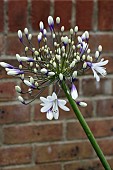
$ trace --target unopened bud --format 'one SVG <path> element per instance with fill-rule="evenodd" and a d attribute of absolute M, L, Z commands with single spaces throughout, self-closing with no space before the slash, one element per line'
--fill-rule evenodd
<path fill-rule="evenodd" d="M 15 86 L 15 88 L 16 92 L 21 93 L 21 89 L 20 86 Z"/>
<path fill-rule="evenodd" d="M 62 82 L 63 78 L 63 74 L 61 72 L 59 75 L 59 78 Z"/>

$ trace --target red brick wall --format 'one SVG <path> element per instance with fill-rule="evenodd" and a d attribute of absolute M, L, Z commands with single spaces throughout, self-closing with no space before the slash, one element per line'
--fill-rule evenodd
<path fill-rule="evenodd" d="M 63 24 L 67 31 L 71 26 L 78 25 L 80 31 L 86 30 L 90 31 L 90 47 L 93 53 L 100 43 L 103 47 L 103 51 L 102 56 L 109 60 L 107 67 L 108 74 L 106 78 L 102 78 L 99 84 L 97 84 L 92 75 L 81 77 L 78 83 L 79 96 L 88 102 L 88 107 L 81 110 L 108 160 L 113 168 L 113 88 L 113 13 L 113 0 L 66 0 L 22 0 L 0 0 L 0 61 L 4 61 L 16 64 L 15 56 L 16 52 L 22 54 L 23 48 L 17 38 L 17 30 L 27 27 L 33 32 L 37 33 L 39 22 L 42 19 L 47 27 L 47 17 L 51 14 L 54 16 L 60 16 Z M 73 111 L 67 112 L 60 111 L 60 117 L 58 121 L 50 121 L 46 120 L 45 114 L 40 112 L 40 107 L 38 98 L 35 102 L 28 106 L 24 106 L 17 101 L 17 95 L 14 89 L 15 84 L 20 83 L 19 80 L 7 76 L 4 70 L 0 66 L 0 147 L 0 170 L 55 170 L 103 170 L 99 161 L 98 160 L 96 155 L 74 115 Z M 45 95 L 48 95 L 48 88 Z"/>

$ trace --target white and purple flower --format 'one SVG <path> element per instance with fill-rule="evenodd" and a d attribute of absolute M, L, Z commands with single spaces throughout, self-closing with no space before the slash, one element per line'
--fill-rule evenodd
<path fill-rule="evenodd" d="M 100 73 L 104 78 L 107 74 L 106 69 L 105 67 L 102 67 L 108 63 L 108 60 L 103 61 L 105 60 L 102 58 L 100 62 L 96 63 L 93 63 L 87 62 L 87 64 L 90 68 L 91 67 L 92 70 L 94 74 L 94 78 L 95 77 L 97 81 L 100 81 L 100 78 L 97 73 Z"/>
<path fill-rule="evenodd" d="M 47 98 L 41 97 L 40 98 L 40 99 L 43 103 L 40 104 L 44 107 L 41 108 L 41 112 L 47 112 L 46 117 L 48 118 L 46 119 L 52 120 L 54 117 L 54 119 L 58 119 L 59 117 L 59 110 L 58 106 L 59 107 L 63 110 L 67 111 L 71 110 L 66 106 L 65 107 L 66 101 L 64 100 L 58 99 L 56 93 L 54 92 L 53 91 L 52 96 L 47 96 Z"/>

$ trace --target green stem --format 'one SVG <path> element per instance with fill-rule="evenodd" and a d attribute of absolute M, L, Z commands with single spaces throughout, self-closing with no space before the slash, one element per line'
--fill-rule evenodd
<path fill-rule="evenodd" d="M 62 88 L 65 93 L 66 96 L 72 108 L 75 113 L 75 114 L 84 130 L 89 140 L 98 156 L 102 164 L 105 169 L 106 170 L 111 170 L 110 166 L 107 161 L 97 142 L 96 141 L 96 140 L 91 131 L 85 120 L 80 111 L 75 102 L 72 98 L 70 94 L 69 90 L 64 81 L 63 81 L 61 85 Z"/>

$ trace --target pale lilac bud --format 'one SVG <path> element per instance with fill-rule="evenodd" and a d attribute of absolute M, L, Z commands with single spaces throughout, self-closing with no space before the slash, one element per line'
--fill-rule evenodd
<path fill-rule="evenodd" d="M 5 68 L 8 68 L 13 69 L 14 67 L 13 66 L 9 64 L 4 62 L 0 62 L 0 65 Z"/>
<path fill-rule="evenodd" d="M 59 24 L 60 24 L 60 17 L 57 17 L 56 19 L 56 23 Z"/>
<path fill-rule="evenodd" d="M 83 102 L 77 102 L 78 105 L 82 107 L 86 107 L 87 105 L 87 103 Z"/>
<path fill-rule="evenodd" d="M 25 102 L 22 96 L 18 96 L 18 100 L 22 103 L 25 104 Z"/>
<path fill-rule="evenodd" d="M 40 32 L 38 36 L 38 41 L 40 44 L 40 42 L 42 38 L 42 33 Z"/>
<path fill-rule="evenodd" d="M 28 36 L 28 40 L 31 40 L 32 38 L 32 34 L 29 34 Z"/>
<path fill-rule="evenodd" d="M 21 42 L 22 40 L 22 31 L 20 30 L 18 30 L 18 36 L 20 40 Z"/>
<path fill-rule="evenodd" d="M 63 78 L 63 74 L 61 72 L 59 75 L 59 78 L 62 82 Z"/>
<path fill-rule="evenodd" d="M 34 62 L 34 59 L 33 58 L 25 57 L 20 57 L 21 61 Z"/>
<path fill-rule="evenodd" d="M 76 34 L 78 31 L 78 26 L 75 26 L 74 30 Z"/>
<path fill-rule="evenodd" d="M 27 36 L 28 34 L 28 29 L 26 28 L 25 27 L 24 32 Z"/>
<path fill-rule="evenodd" d="M 43 31 L 43 35 L 46 37 L 47 32 L 45 28 Z"/>
<path fill-rule="evenodd" d="M 46 74 L 48 72 L 47 69 L 43 68 L 41 69 L 41 73 Z"/>
<path fill-rule="evenodd" d="M 102 50 L 102 46 L 100 44 L 98 47 L 98 51 L 101 52 Z"/>
<path fill-rule="evenodd" d="M 21 86 L 15 86 L 15 88 L 16 92 L 21 93 L 22 91 L 20 87 Z"/>
<path fill-rule="evenodd" d="M 54 25 L 54 21 L 52 16 L 49 16 L 48 19 L 48 24 L 50 28 L 50 30 L 53 30 Z"/>
<path fill-rule="evenodd" d="M 42 31 L 43 33 L 44 27 L 44 25 L 42 21 L 40 21 L 39 25 L 41 33 Z"/>
<path fill-rule="evenodd" d="M 24 83 L 28 86 L 32 88 L 36 88 L 35 87 L 32 83 L 27 80 L 24 80 Z"/>

